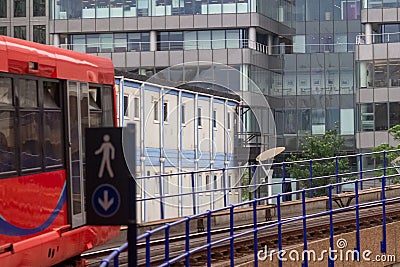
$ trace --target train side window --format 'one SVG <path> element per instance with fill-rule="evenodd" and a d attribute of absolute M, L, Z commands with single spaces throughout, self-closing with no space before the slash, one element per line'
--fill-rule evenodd
<path fill-rule="evenodd" d="M 37 81 L 35 80 L 18 79 L 17 82 L 17 96 L 19 101 L 19 105 L 20 107 L 29 108 L 34 108 L 38 107 L 38 90 Z"/>
<path fill-rule="evenodd" d="M 0 80 L 0 105 L 12 105 L 13 101 L 12 100 L 12 83 L 10 78 L 5 78 L 1 77 Z"/>
<path fill-rule="evenodd" d="M 11 111 L 7 111 L 1 110 L 0 113 L 0 173 L 16 171 L 15 142 L 14 138 L 15 134 L 14 129 L 14 122 L 15 112 Z"/>
<path fill-rule="evenodd" d="M 61 108 L 61 104 L 60 93 L 59 83 L 53 82 L 44 81 L 43 84 L 43 104 L 45 109 L 56 109 Z"/>
<path fill-rule="evenodd" d="M 22 170 L 27 170 L 41 168 L 42 164 L 42 149 L 40 137 L 40 130 L 42 126 L 38 104 L 38 80 L 16 79 L 16 94 L 20 108 L 18 116 L 19 124 L 19 130 L 20 162 Z"/>
<path fill-rule="evenodd" d="M 62 166 L 63 162 L 63 144 L 62 139 L 63 141 L 62 134 L 62 116 L 61 112 L 46 111 L 44 115 L 44 134 L 45 148 L 44 152 L 45 162 L 44 162 L 46 167 Z"/>
<path fill-rule="evenodd" d="M 41 125 L 40 120 L 40 115 L 38 111 L 20 111 L 19 118 L 20 122 L 19 126 L 20 131 L 21 163 L 21 170 L 40 168 L 42 164 L 42 158 L 40 138 L 40 129 Z"/>
<path fill-rule="evenodd" d="M 44 143 L 44 164 L 46 168 L 51 167 L 57 167 L 63 165 L 63 136 L 62 138 L 63 131 L 62 116 L 61 107 L 60 90 L 59 83 L 53 82 L 43 81 L 43 95 L 44 117 L 43 123 Z"/>

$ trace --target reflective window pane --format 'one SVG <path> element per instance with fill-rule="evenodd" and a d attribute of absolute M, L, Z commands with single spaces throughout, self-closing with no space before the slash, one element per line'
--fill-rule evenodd
<path fill-rule="evenodd" d="M 26 17 L 26 0 L 14 0 L 14 17 Z"/>
<path fill-rule="evenodd" d="M 103 121 L 102 126 L 105 127 L 110 127 L 114 126 L 113 117 L 114 119 L 113 106 L 113 91 L 111 86 L 103 86 L 102 91 L 102 105 L 103 117 Z"/>
<path fill-rule="evenodd" d="M 46 26 L 44 25 L 34 25 L 33 28 L 33 41 L 38 43 L 45 44 L 46 44 Z"/>
<path fill-rule="evenodd" d="M 45 112 L 44 117 L 44 162 L 46 167 L 55 166 L 61 166 L 63 163 L 63 145 L 62 141 L 63 125 L 62 116 L 61 112 L 55 111 L 57 112 Z"/>
<path fill-rule="evenodd" d="M 388 107 L 387 103 L 375 103 L 375 130 L 378 131 L 388 130 Z"/>
<path fill-rule="evenodd" d="M 15 164 L 16 160 L 15 157 L 14 126 L 14 119 L 15 113 L 10 111 L 0 111 L 0 172 L 7 172 L 15 170 Z"/>
<path fill-rule="evenodd" d="M 26 26 L 15 26 L 14 29 L 14 37 L 17 38 L 21 39 L 26 40 Z"/>
<path fill-rule="evenodd" d="M 46 14 L 46 1 L 44 0 L 33 0 L 33 16 L 45 16 Z"/>
<path fill-rule="evenodd" d="M 6 18 L 7 16 L 7 0 L 0 0 L 0 18 Z"/>
<path fill-rule="evenodd" d="M 12 105 L 13 101 L 12 100 L 12 83 L 11 78 L 2 78 L 4 77 L 0 78 L 0 105 Z"/>
<path fill-rule="evenodd" d="M 20 122 L 20 136 L 21 158 L 21 170 L 28 169 L 37 168 L 41 167 L 41 161 L 42 163 L 41 154 L 41 148 L 39 136 L 41 126 L 39 112 L 31 111 L 22 111 L 19 118 Z"/>
<path fill-rule="evenodd" d="M 37 81 L 33 80 L 18 79 L 16 85 L 17 83 L 17 95 L 20 107 L 38 107 L 38 92 Z"/>

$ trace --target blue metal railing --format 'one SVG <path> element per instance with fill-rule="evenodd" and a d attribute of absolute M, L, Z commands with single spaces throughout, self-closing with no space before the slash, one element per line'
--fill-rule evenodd
<path fill-rule="evenodd" d="M 230 249 L 230 266 L 234 266 L 234 251 L 235 241 L 245 236 L 253 238 L 254 246 L 254 266 L 258 266 L 259 242 L 258 234 L 274 227 L 278 230 L 278 249 L 280 252 L 283 248 L 282 235 L 282 226 L 295 221 L 301 221 L 303 230 L 303 249 L 307 252 L 307 220 L 321 216 L 329 216 L 329 245 L 332 251 L 334 247 L 334 241 L 333 214 L 339 212 L 351 210 L 355 211 L 355 215 L 356 227 L 355 231 L 356 239 L 356 250 L 359 256 L 361 244 L 360 235 L 360 209 L 377 206 L 382 206 L 382 239 L 380 243 L 382 253 L 386 253 L 387 244 L 386 227 L 386 207 L 388 203 L 400 200 L 400 197 L 386 198 L 387 183 L 396 179 L 400 174 L 387 175 L 388 169 L 395 169 L 395 166 L 391 167 L 387 167 L 386 158 L 388 152 L 399 152 L 397 151 L 385 151 L 383 154 L 383 168 L 375 168 L 368 170 L 363 170 L 362 168 L 355 172 L 339 173 L 338 162 L 342 156 L 328 158 L 335 160 L 335 173 L 326 177 L 335 178 L 336 183 L 326 185 L 300 189 L 292 192 L 283 192 L 276 195 L 258 198 L 251 200 L 239 203 L 189 216 L 147 232 L 137 237 L 137 242 L 144 240 L 145 244 L 146 262 L 146 266 L 150 266 L 151 254 L 151 235 L 164 233 L 165 247 L 165 258 L 162 266 L 168 266 L 184 259 L 186 267 L 190 265 L 190 255 L 204 250 L 207 254 L 207 266 L 211 266 L 211 256 L 212 248 L 224 243 L 229 243 Z M 213 215 L 222 211 L 226 211 L 229 215 L 229 234 L 225 237 L 215 240 L 211 240 L 211 219 Z M 191 249 L 190 222 L 203 218 L 207 218 L 207 243 Z M 185 252 L 175 257 L 171 257 L 170 252 L 170 228 L 176 226 L 184 224 L 185 232 Z M 253 221 L 254 227 L 248 230 L 235 234 L 234 230 L 235 226 L 234 215 L 235 209 L 239 209 L 250 205 L 252 208 Z M 307 208 L 306 210 L 307 195 L 313 196 L 312 192 L 318 190 L 327 190 L 328 210 L 307 215 Z M 273 198 L 276 202 L 277 220 L 265 225 L 258 225 L 257 214 L 257 208 L 259 204 L 264 202 L 269 203 Z M 344 185 L 350 186 L 354 186 L 354 204 L 343 207 L 333 208 L 333 189 L 337 194 Z M 282 199 L 294 195 L 301 195 L 301 216 L 282 217 Z M 362 183 L 373 182 L 378 182 L 381 193 L 380 199 L 364 203 L 360 203 L 360 192 Z M 118 258 L 122 251 L 127 249 L 127 242 L 119 248 L 112 252 L 107 258 L 103 260 L 100 266 L 107 267 L 112 261 L 116 267 L 119 263 Z M 383 171 L 383 176 L 365 178 L 362 174 L 367 174 L 376 171 Z M 360 159 L 359 166 L 362 167 L 362 157 L 368 155 L 373 155 L 378 153 L 364 153 L 350 156 Z M 340 182 L 338 178 L 349 175 L 357 175 L 355 180 L 344 181 Z M 293 163 L 285 162 L 276 164 L 282 166 L 284 179 L 286 166 Z M 307 182 L 325 177 L 313 177 L 312 172 L 312 167 L 310 168 L 310 177 Z M 308 262 L 306 258 L 301 266 L 308 266 Z M 328 259 L 329 266 L 334 266 L 334 262 Z M 279 259 L 279 266 L 282 266 L 282 261 Z M 313 162 L 327 159 L 317 159 Z M 312 166 L 311 160 L 307 162 Z M 299 179 L 307 181 L 308 179 Z M 216 190 L 207 190 L 206 192 Z M 241 186 L 235 188 L 241 188 Z"/>

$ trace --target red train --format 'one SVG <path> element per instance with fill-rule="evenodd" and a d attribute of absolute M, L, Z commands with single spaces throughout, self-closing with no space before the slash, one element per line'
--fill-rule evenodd
<path fill-rule="evenodd" d="M 119 234 L 119 227 L 98 227 L 85 225 L 85 204 L 84 185 L 85 169 L 84 132 L 87 127 L 116 126 L 116 117 L 113 63 L 108 59 L 102 58 L 7 37 L 0 36 L 0 266 L 50 266 L 71 258 L 91 248 L 102 244 Z"/>

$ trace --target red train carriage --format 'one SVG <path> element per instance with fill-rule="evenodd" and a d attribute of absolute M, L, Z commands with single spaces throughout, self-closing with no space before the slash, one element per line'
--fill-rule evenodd
<path fill-rule="evenodd" d="M 49 266 L 73 257 L 118 235 L 119 227 L 103 227 L 85 226 L 85 208 L 84 179 L 85 175 L 84 132 L 87 127 L 111 126 L 115 125 L 114 75 L 113 66 L 110 60 L 7 37 L 0 36 L 0 266 Z"/>

